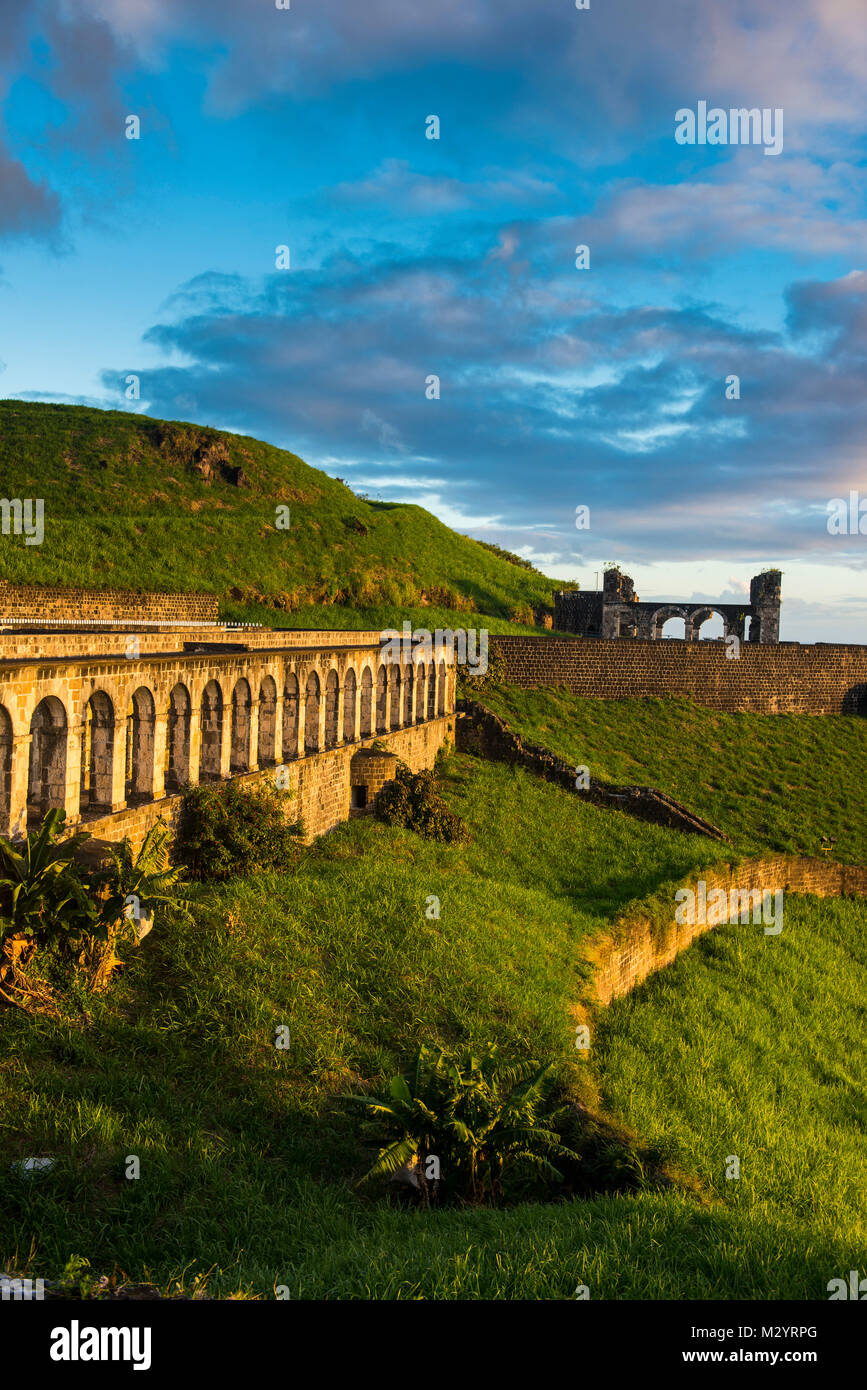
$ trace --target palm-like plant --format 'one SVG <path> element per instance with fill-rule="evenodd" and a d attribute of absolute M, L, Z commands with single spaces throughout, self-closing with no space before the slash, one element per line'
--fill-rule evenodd
<path fill-rule="evenodd" d="M 534 1170 L 548 1178 L 561 1179 L 553 1160 L 560 1157 L 578 1161 L 578 1155 L 562 1144 L 554 1126 L 562 1112 L 545 1108 L 553 1079 L 553 1064 L 504 1064 L 496 1046 L 488 1045 L 480 1054 L 468 1049 L 456 1055 L 436 1046 L 422 1045 L 411 1064 L 390 1082 L 388 1098 L 350 1097 L 380 1122 L 389 1139 L 362 1182 L 392 1174 L 413 1163 L 423 1202 L 429 1201 L 432 1190 L 427 1179 L 427 1159 L 436 1156 L 448 1187 L 472 1201 L 493 1201 L 502 1194 L 503 1173 L 508 1168 Z"/>
<path fill-rule="evenodd" d="M 3 905 L 3 915 L 11 931 L 29 937 L 50 935 L 59 928 L 79 927 L 97 916 L 72 865 L 78 846 L 91 837 L 84 831 L 59 842 L 64 828 L 65 812 L 55 807 L 46 814 L 39 829 L 30 833 L 20 849 L 8 840 L 0 838 L 0 899 Z"/>
<path fill-rule="evenodd" d="M 109 892 L 102 905 L 101 914 L 104 921 L 112 923 L 133 918 L 140 924 L 141 920 L 150 918 L 156 908 L 172 908 L 187 914 L 190 902 L 177 892 L 185 874 L 183 866 L 169 866 L 168 849 L 171 833 L 163 820 L 158 820 L 145 837 L 138 854 L 134 856 L 129 840 L 125 839 L 117 849 L 108 849 L 110 865 L 101 878 Z M 136 899 L 136 912 L 130 912 L 130 899 Z M 138 928 L 137 936 L 146 934 Z"/>

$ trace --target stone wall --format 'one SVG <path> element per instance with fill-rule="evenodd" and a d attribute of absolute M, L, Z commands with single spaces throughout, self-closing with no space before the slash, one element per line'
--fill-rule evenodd
<path fill-rule="evenodd" d="M 638 639 L 557 638 L 542 636 L 492 636 L 491 647 L 503 659 L 505 680 L 522 688 L 561 684 L 577 695 L 605 698 L 684 696 L 715 709 L 766 713 L 867 714 L 867 646 L 832 644 L 815 645 L 742 643 L 738 659 L 728 658 L 724 642 L 646 641 Z"/>
<path fill-rule="evenodd" d="M 97 622 L 169 622 L 216 623 L 218 619 L 218 600 L 216 595 L 197 593 L 138 593 L 111 589 L 99 590 L 60 587 L 16 585 L 0 579 L 0 621 L 43 621 L 76 623 Z"/>
<path fill-rule="evenodd" d="M 292 817 L 304 818 L 308 842 L 350 818 L 352 777 L 351 765 L 360 749 L 370 748 L 374 740 L 370 738 L 315 754 L 311 754 L 284 765 L 288 773 L 288 788 L 294 795 L 288 809 Z M 181 795 L 171 795 L 100 818 L 88 820 L 76 828 L 85 830 L 99 843 L 120 843 L 125 837 L 129 838 L 134 851 L 138 850 L 148 832 L 160 817 L 176 832 L 182 800 Z M 377 741 L 416 771 L 432 767 L 440 746 L 454 739 L 454 715 L 436 718 L 424 724 L 378 736 Z M 250 785 L 275 775 L 275 768 L 235 776 L 232 780 L 241 785 Z M 373 796 L 386 783 L 381 777 L 372 791 Z M 367 809 L 372 809 L 372 798 Z"/>
<path fill-rule="evenodd" d="M 668 965 L 701 934 L 718 923 L 678 923 L 675 919 L 676 903 L 672 892 L 671 921 L 661 926 L 635 909 L 615 924 L 610 931 L 593 942 L 587 953 L 593 967 L 592 994 L 596 1003 L 607 1005 L 613 999 L 628 993 L 651 973 Z M 867 868 L 840 864 L 816 858 L 777 856 L 764 859 L 755 859 L 704 871 L 701 876 L 709 892 L 718 887 L 725 891 L 802 893 L 820 896 L 867 896 Z M 751 922 L 741 924 L 742 931 L 763 932 L 763 926 Z M 695 882 L 682 885 L 695 888 Z"/>
<path fill-rule="evenodd" d="M 650 786 L 617 785 L 592 778 L 587 789 L 576 789 L 575 770 L 542 746 L 526 743 L 498 716 L 472 700 L 459 700 L 456 745 L 458 750 L 525 768 L 543 779 L 596 804 L 632 815 L 639 819 L 719 840 L 729 839 L 721 830 L 663 792 Z"/>

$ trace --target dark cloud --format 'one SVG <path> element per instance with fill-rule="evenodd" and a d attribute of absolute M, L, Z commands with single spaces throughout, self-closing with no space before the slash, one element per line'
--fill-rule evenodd
<path fill-rule="evenodd" d="M 867 424 L 863 361 L 862 281 L 857 277 L 790 289 L 799 324 L 821 325 L 836 345 L 832 354 L 777 333 L 744 331 L 708 307 L 621 309 L 565 293 L 556 308 L 532 277 L 515 282 L 502 260 L 412 260 L 375 264 L 343 257 L 314 272 L 290 271 L 249 286 L 236 277 L 204 276 L 182 288 L 177 316 L 151 328 L 147 343 L 190 364 L 141 370 L 143 400 L 152 414 L 178 417 L 195 402 L 195 418 L 271 438 L 316 461 L 328 456 L 337 470 L 359 464 L 376 469 L 386 495 L 390 475 L 400 479 L 400 495 L 460 507 L 469 515 L 489 518 L 495 509 L 503 529 L 550 528 L 543 550 L 571 554 L 576 538 L 568 530 L 577 503 L 590 504 L 605 535 L 620 536 L 632 553 L 649 556 L 670 543 L 681 553 L 808 550 L 825 543 L 816 519 L 826 500 L 865 480 L 854 475 Z M 426 400 L 425 381 L 433 373 L 441 378 L 441 400 Z M 726 378 L 739 375 L 741 400 L 726 400 Z M 444 483 L 434 494 L 422 479 L 433 473 Z M 117 388 L 120 372 L 105 379 Z M 419 474 L 416 492 L 406 480 Z"/>

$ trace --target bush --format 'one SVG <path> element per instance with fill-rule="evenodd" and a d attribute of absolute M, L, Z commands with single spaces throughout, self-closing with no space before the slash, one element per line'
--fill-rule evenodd
<path fill-rule="evenodd" d="M 386 824 L 412 830 L 426 838 L 449 843 L 467 842 L 469 835 L 465 825 L 446 804 L 439 793 L 435 771 L 423 771 L 413 774 L 404 763 L 399 763 L 395 780 L 381 791 L 376 799 L 375 817 Z"/>
<path fill-rule="evenodd" d="M 362 1183 L 377 1177 L 392 1176 L 407 1165 L 424 1205 L 447 1196 L 475 1203 L 494 1203 L 504 1195 L 504 1175 L 529 1173 L 543 1180 L 562 1180 L 562 1173 L 552 1160 L 578 1162 L 578 1154 L 563 1144 L 557 1128 L 564 1110 L 551 1108 L 549 1097 L 553 1084 L 553 1064 L 542 1066 L 533 1061 L 520 1064 L 503 1063 L 495 1045 L 488 1045 L 477 1053 L 472 1047 L 453 1054 L 437 1046 L 423 1045 L 409 1066 L 390 1082 L 388 1095 L 381 1098 L 354 1096 L 349 1100 L 364 1106 L 387 1140 Z"/>
<path fill-rule="evenodd" d="M 184 795 L 180 824 L 181 855 L 195 879 L 225 880 L 235 874 L 246 874 L 285 868 L 295 862 L 304 828 L 301 820 L 290 821 L 287 816 L 287 800 L 292 793 L 280 789 L 269 779 L 255 785 L 244 787 L 232 782 L 187 787 Z"/>
<path fill-rule="evenodd" d="M 457 666 L 457 693 L 459 697 L 477 700 L 505 683 L 506 673 L 505 660 L 498 648 L 489 644 L 488 653 L 487 668 L 484 673 L 474 674 L 471 667 Z"/>

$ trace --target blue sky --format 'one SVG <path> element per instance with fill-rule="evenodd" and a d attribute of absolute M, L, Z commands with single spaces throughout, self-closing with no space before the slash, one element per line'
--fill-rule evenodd
<path fill-rule="evenodd" d="M 91 403 L 218 425 L 283 444 L 370 494 L 418 502 L 457 528 L 525 554 L 549 573 L 593 587 L 597 570 L 616 559 L 634 576 L 641 597 L 737 597 L 760 567 L 783 568 L 784 638 L 867 641 L 867 535 L 828 536 L 826 503 L 855 489 L 867 502 L 867 201 L 865 195 L 867 36 L 861 0 L 596 0 L 583 12 L 565 0 L 293 0 L 287 11 L 266 0 L 0 0 L 0 394 Z M 783 109 L 785 144 L 777 157 L 754 145 L 678 145 L 674 136 L 677 109 L 713 106 Z M 127 374 L 141 377 L 141 401 L 124 399 Z M 576 506 L 590 506 L 590 530 L 574 529 Z M 575 269 L 576 245 L 590 246 L 590 269 Z M 125 139 L 127 116 L 140 117 L 141 139 Z M 276 269 L 275 249 L 288 244 L 292 268 Z M 740 400 L 725 399 L 728 375 L 740 377 Z M 425 379 L 440 376 L 440 399 L 426 399 Z M 439 116 L 440 139 L 426 139 L 427 116 Z"/>

